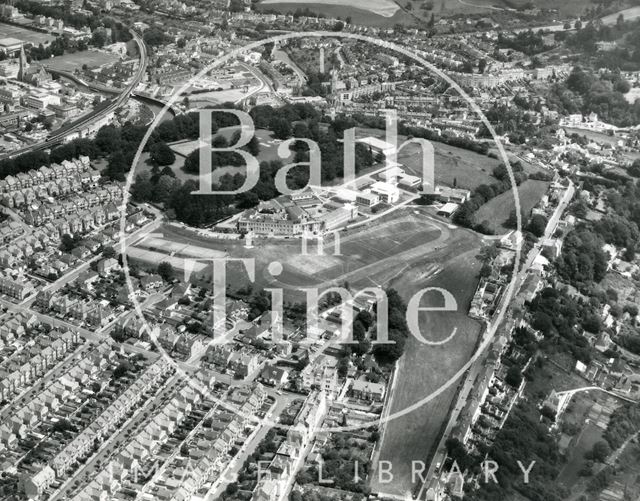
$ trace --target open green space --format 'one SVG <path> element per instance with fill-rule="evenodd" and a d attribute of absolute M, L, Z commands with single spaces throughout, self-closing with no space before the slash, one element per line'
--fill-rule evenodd
<path fill-rule="evenodd" d="M 457 300 L 458 310 L 454 312 L 431 312 L 421 313 L 420 320 L 421 333 L 426 340 L 437 341 L 447 338 L 455 328 L 457 334 L 448 342 L 440 346 L 425 345 L 414 337 L 409 337 L 404 354 L 400 361 L 396 376 L 399 383 L 394 387 L 390 413 L 397 413 L 423 400 L 451 379 L 473 354 L 481 329 L 480 323 L 468 317 L 467 312 L 477 284 L 480 264 L 475 258 L 475 250 L 463 253 L 448 263 L 442 271 L 433 277 L 422 279 L 419 273 L 408 273 L 392 284 L 407 299 L 421 289 L 428 286 L 444 288 L 452 293 Z M 392 484 L 379 484 L 375 475 L 372 481 L 372 491 L 395 495 L 405 496 L 415 487 L 411 473 L 412 461 L 427 461 L 439 441 L 450 412 L 450 408 L 460 381 L 455 381 L 449 388 L 427 403 L 387 423 L 383 436 L 379 461 L 391 461 L 394 477 Z M 437 306 L 440 302 L 426 294 L 421 306 Z"/>
<path fill-rule="evenodd" d="M 99 67 L 106 64 L 114 63 L 120 59 L 118 55 L 96 50 L 87 50 L 78 52 L 65 54 L 61 56 L 56 56 L 48 59 L 42 63 L 51 68 L 61 71 L 72 72 L 86 64 L 89 68 Z"/>
<path fill-rule="evenodd" d="M 162 227 L 163 238 L 150 237 L 136 244 L 136 247 L 165 253 L 175 258 L 194 257 L 188 248 L 183 252 L 176 244 L 187 244 L 214 251 L 214 254 L 225 253 L 232 258 L 255 259 L 256 274 L 254 288 L 273 286 L 282 287 L 290 298 L 299 300 L 301 296 L 300 287 L 317 287 L 321 289 L 348 281 L 354 288 L 373 287 L 389 280 L 413 261 L 422 259 L 434 250 L 443 248 L 450 235 L 446 228 L 439 228 L 424 216 L 408 209 L 401 209 L 364 227 L 340 232 L 340 255 L 333 255 L 335 248 L 332 237 L 324 240 L 325 254 L 317 255 L 316 245 L 310 241 L 306 256 L 302 251 L 300 239 L 254 239 L 252 248 L 246 248 L 245 240 L 231 239 L 216 239 L 201 235 L 189 229 L 168 225 Z M 246 272 L 240 264 L 231 263 L 228 267 L 227 280 L 233 289 L 240 289 L 249 283 Z M 283 273 L 276 279 L 267 272 L 267 265 L 275 261 L 281 262 L 284 268 Z"/>
<path fill-rule="evenodd" d="M 45 46 L 55 39 L 53 35 L 32 30 L 18 26 L 2 23 L 0 23 L 0 38 L 15 38 L 36 46 L 42 43 Z"/>
<path fill-rule="evenodd" d="M 514 228 L 508 228 L 505 224 L 511 213 L 515 208 L 515 202 L 514 195 L 512 190 L 508 190 L 487 202 L 478 209 L 475 214 L 475 220 L 478 224 L 484 221 L 489 221 L 494 227 L 495 234 L 507 233 Z M 533 207 L 539 202 L 548 189 L 549 183 L 545 181 L 527 180 L 517 187 L 520 205 L 523 213 L 528 215 Z"/>
<path fill-rule="evenodd" d="M 436 184 L 442 184 L 471 190 L 482 184 L 492 184 L 498 180 L 492 176 L 493 169 L 500 164 L 500 160 L 465 149 L 439 142 L 431 141 L 434 148 L 435 158 L 435 178 Z M 410 144 L 402 147 L 397 156 L 397 160 L 409 174 L 422 177 L 422 158 L 421 147 L 416 144 Z M 384 131 L 378 129 L 364 128 L 357 128 L 357 138 L 372 136 L 384 140 Z M 398 148 L 406 141 L 407 137 L 398 134 Z"/>

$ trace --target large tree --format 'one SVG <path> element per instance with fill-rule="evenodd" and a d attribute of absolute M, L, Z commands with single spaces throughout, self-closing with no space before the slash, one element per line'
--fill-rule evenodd
<path fill-rule="evenodd" d="M 157 165 L 164 166 L 172 165 L 175 161 L 176 157 L 172 149 L 163 141 L 160 141 L 153 144 L 150 148 L 150 157 Z"/>

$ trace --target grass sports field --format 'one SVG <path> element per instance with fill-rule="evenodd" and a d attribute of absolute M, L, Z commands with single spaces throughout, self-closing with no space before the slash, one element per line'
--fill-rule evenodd
<path fill-rule="evenodd" d="M 484 204 L 475 214 L 475 221 L 479 223 L 486 220 L 492 222 L 496 234 L 506 233 L 513 230 L 504 226 L 505 222 L 515 208 L 515 202 L 512 190 L 508 190 Z M 525 214 L 529 214 L 531 210 L 541 199 L 548 189 L 549 183 L 544 181 L 531 180 L 527 180 L 518 187 L 518 192 L 520 205 Z"/>
<path fill-rule="evenodd" d="M 56 70 L 71 72 L 76 68 L 81 67 L 85 64 L 90 68 L 98 67 L 107 64 L 117 62 L 120 58 L 116 55 L 94 50 L 76 52 L 54 57 L 46 60 L 46 65 Z"/>
<path fill-rule="evenodd" d="M 385 284 L 394 278 L 412 262 L 421 259 L 432 251 L 442 248 L 451 235 L 445 226 L 438 227 L 424 216 L 409 209 L 401 209 L 365 227 L 340 233 L 340 255 L 332 255 L 335 249 L 333 239 L 325 242 L 325 254 L 318 256 L 315 245 L 310 242 L 307 256 L 302 254 L 300 240 L 254 240 L 254 248 L 246 249 L 244 240 L 212 239 L 173 225 L 164 225 L 161 230 L 163 237 L 150 236 L 135 245 L 136 258 L 141 259 L 147 254 L 152 262 L 157 263 L 161 259 L 156 253 L 171 256 L 174 260 L 189 257 L 217 257 L 224 255 L 234 258 L 255 258 L 256 274 L 255 287 L 275 286 L 283 288 L 292 299 L 300 299 L 299 287 L 314 287 L 322 288 L 348 281 L 350 285 L 357 289 Z M 238 289 L 248 283 L 246 272 L 238 265 L 229 264 L 228 282 Z M 283 262 L 284 272 L 276 279 L 267 272 L 267 265 L 274 261 Z"/>
<path fill-rule="evenodd" d="M 468 250 L 448 263 L 438 275 L 425 279 L 418 274 L 405 273 L 402 280 L 391 284 L 407 299 L 426 286 L 440 287 L 451 292 L 457 300 L 458 312 L 432 312 L 422 313 L 420 319 L 421 334 L 427 339 L 435 341 L 446 339 L 456 328 L 456 335 L 446 344 L 439 346 L 429 346 L 410 336 L 396 375 L 399 382 L 394 388 L 392 396 L 391 413 L 396 413 L 424 399 L 445 383 L 468 361 L 474 350 L 480 333 L 480 324 L 467 316 L 469 304 L 477 285 L 480 264 L 475 258 L 476 250 Z M 411 473 L 412 461 L 428 462 L 434 447 L 439 441 L 460 381 L 456 381 L 446 390 L 431 401 L 388 423 L 382 437 L 379 461 L 389 461 L 393 467 L 393 481 L 387 484 L 378 482 L 377 475 L 372 475 L 372 491 L 404 497 L 415 487 Z M 437 305 L 433 298 L 425 295 L 421 306 Z"/>
<path fill-rule="evenodd" d="M 46 46 L 55 39 L 55 36 L 49 34 L 35 31 L 24 28 L 18 26 L 0 23 L 0 38 L 15 38 L 34 45 L 36 46 L 41 43 Z"/>

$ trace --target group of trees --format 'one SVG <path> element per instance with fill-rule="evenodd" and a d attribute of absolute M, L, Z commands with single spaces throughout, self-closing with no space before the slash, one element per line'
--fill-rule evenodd
<path fill-rule="evenodd" d="M 602 330 L 599 314 L 599 302 L 593 301 L 577 300 L 568 295 L 565 289 L 549 287 L 542 290 L 530 304 L 529 309 L 531 316 L 531 326 L 545 336 L 540 348 L 552 351 L 561 351 L 570 353 L 573 357 L 586 363 L 590 362 L 592 355 L 592 350 L 587 340 L 582 334 L 582 329 L 597 334 Z"/>
<path fill-rule="evenodd" d="M 331 479 L 333 488 L 355 493 L 369 494 L 369 489 L 367 481 L 370 465 L 369 454 L 372 444 L 349 434 L 333 433 L 322 451 L 322 478 Z M 312 466 L 299 473 L 296 479 L 301 485 L 318 482 L 320 477 L 317 466 Z M 354 469 L 357 461 L 358 475 L 354 475 Z M 305 494 L 304 499 L 308 499 Z"/>
<path fill-rule="evenodd" d="M 374 356 L 379 363 L 384 364 L 389 364 L 393 363 L 400 358 L 404 351 L 406 342 L 410 333 L 406 320 L 406 304 L 399 294 L 395 289 L 387 289 L 386 292 L 388 300 L 388 339 L 391 343 L 374 344 L 373 352 Z"/>
<path fill-rule="evenodd" d="M 514 499 L 514 490 L 527 499 L 545 501 L 562 501 L 569 492 L 555 481 L 560 469 L 561 459 L 555 438 L 548 432 L 547 425 L 539 420 L 537 410 L 534 403 L 525 400 L 514 408 L 503 428 L 499 431 L 493 444 L 489 449 L 483 446 L 477 461 L 483 460 L 485 451 L 489 458 L 497 462 L 500 468 L 496 474 L 497 482 L 481 483 L 481 488 L 464 496 L 473 501 L 485 500 L 490 501 L 501 499 Z M 523 482 L 523 474 L 518 462 L 527 469 L 534 460 L 535 464 L 529 473 L 529 483 Z"/>
<path fill-rule="evenodd" d="M 580 30 L 571 35 L 564 37 L 566 43 L 570 48 L 581 51 L 589 55 L 593 55 L 596 63 L 595 67 L 613 69 L 620 69 L 624 71 L 636 71 L 640 66 L 640 21 L 626 22 L 622 14 L 614 26 L 602 24 L 589 23 Z M 616 47 L 612 49 L 598 52 L 598 42 L 611 42 L 617 41 Z"/>
<path fill-rule="evenodd" d="M 556 262 L 558 275 L 572 285 L 581 286 L 601 281 L 606 274 L 608 258 L 602 248 L 604 242 L 601 237 L 584 227 L 580 227 L 570 232 L 564 240 L 562 253 Z"/>
<path fill-rule="evenodd" d="M 551 49 L 552 47 L 545 44 L 544 37 L 542 33 L 529 30 L 518 33 L 512 36 L 507 36 L 502 33 L 498 33 L 497 48 L 506 48 L 515 50 L 531 56 Z"/>
<path fill-rule="evenodd" d="M 133 38 L 127 27 L 120 22 L 111 17 L 102 15 L 97 12 L 92 14 L 80 13 L 71 9 L 62 9 L 57 6 L 51 6 L 32 0 L 19 0 L 14 4 L 21 12 L 31 14 L 35 16 L 40 15 L 62 20 L 65 25 L 80 29 L 88 25 L 92 32 L 99 28 L 107 28 L 111 29 L 111 39 L 109 43 L 120 42 L 127 42 Z"/>
<path fill-rule="evenodd" d="M 616 409 L 612 414 L 608 425 L 604 435 L 605 439 L 612 449 L 617 449 L 632 435 L 640 431 L 640 405 L 636 403 L 628 403 L 623 406 Z"/>
<path fill-rule="evenodd" d="M 548 105 L 563 114 L 580 113 L 587 114 L 596 113 L 601 120 L 622 127 L 636 125 L 640 120 L 640 102 L 630 105 L 623 95 L 630 90 L 630 84 L 621 77 L 619 70 L 607 72 L 597 75 L 576 66 L 565 81 L 553 85 L 547 97 Z"/>
<path fill-rule="evenodd" d="M 67 47 L 68 49 L 68 40 L 63 37 L 58 37 L 45 47 L 41 42 L 38 46 L 33 46 L 28 49 L 28 58 L 31 60 L 40 60 L 47 59 L 54 56 L 60 56 L 64 54 Z"/>
<path fill-rule="evenodd" d="M 517 107 L 495 104 L 490 109 L 485 112 L 487 119 L 492 125 L 496 133 L 501 136 L 506 135 L 512 143 L 519 144 L 523 144 L 538 134 L 541 128 L 540 124 L 536 124 L 535 121 L 530 114 Z M 483 122 L 477 137 L 490 139 L 494 137 L 492 134 Z"/>
<path fill-rule="evenodd" d="M 193 225 L 207 224 L 232 215 L 242 209 L 253 207 L 261 200 L 268 200 L 280 195 L 275 186 L 275 174 L 284 165 L 281 160 L 261 161 L 259 181 L 251 190 L 233 196 L 193 195 L 200 187 L 194 179 L 182 183 L 165 179 L 160 176 L 155 184 L 152 177 L 142 174 L 138 175 L 132 189 L 137 201 L 161 201 L 180 220 Z M 309 138 L 318 144 L 321 155 L 322 182 L 330 181 L 343 175 L 343 146 L 333 128 L 322 130 L 319 126 L 320 115 L 311 105 L 296 104 L 275 108 L 268 106 L 255 106 L 250 113 L 256 127 L 270 130 L 281 139 L 298 138 Z M 165 122 L 159 126 L 150 139 L 152 158 L 157 148 L 156 144 L 183 139 L 194 139 L 198 137 L 198 114 L 190 113 Z M 229 142 L 220 132 L 220 128 L 238 125 L 238 121 L 233 115 L 220 113 L 215 115 L 212 124 L 213 146 L 218 148 L 236 144 L 240 133 L 236 131 Z M 244 160 L 235 152 L 212 152 L 212 169 L 223 166 L 244 166 Z M 244 175 L 237 173 L 233 175 L 227 173 L 218 179 L 212 189 L 228 191 L 239 188 L 244 183 Z M 288 172 L 287 181 L 289 187 L 293 189 L 304 187 L 309 179 L 308 167 L 302 166 L 293 168 Z M 356 173 L 373 164 L 373 154 L 363 145 L 359 143 L 356 147 Z M 309 160 L 308 146 L 300 140 L 291 145 L 291 162 L 301 162 Z M 200 172 L 199 159 L 201 151 L 195 150 L 185 160 L 185 171 L 196 174 Z M 253 155 L 258 155 L 260 149 L 258 139 L 254 138 L 243 148 Z M 121 170 L 108 169 L 113 178 L 112 172 L 116 174 Z M 162 180 L 163 186 L 157 186 Z M 171 191 L 167 193 L 170 184 Z"/>
<path fill-rule="evenodd" d="M 159 46 L 174 40 L 169 37 L 165 31 L 158 27 L 152 27 L 144 31 L 143 35 L 143 39 L 146 44 L 151 47 Z"/>

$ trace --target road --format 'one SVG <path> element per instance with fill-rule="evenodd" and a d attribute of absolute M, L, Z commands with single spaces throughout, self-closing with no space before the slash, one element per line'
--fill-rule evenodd
<path fill-rule="evenodd" d="M 59 380 L 62 376 L 78 363 L 85 354 L 96 346 L 86 342 L 84 345 L 79 347 L 54 366 L 37 381 L 26 389 L 15 398 L 0 411 L 0 422 L 4 423 L 9 421 L 10 417 L 16 410 L 25 406 L 42 392 L 39 387 L 43 384 L 48 387 L 51 383 Z M 12 414 L 9 414 L 11 410 Z"/>
<path fill-rule="evenodd" d="M 265 86 L 273 96 L 282 104 L 284 104 L 284 101 L 277 94 L 276 90 L 273 85 L 270 79 L 263 73 L 258 69 L 244 63 L 240 63 L 240 66 L 247 70 L 249 72 L 257 79 L 261 82 L 262 85 L 259 90 L 262 90 Z M 245 99 L 250 96 L 245 96 L 241 99 L 243 100 Z"/>
<path fill-rule="evenodd" d="M 266 77 L 263 79 L 258 77 L 254 72 L 252 67 L 244 63 L 240 63 L 240 66 L 246 70 L 252 73 L 252 74 L 258 81 L 258 86 L 236 101 L 234 104 L 238 105 L 252 96 L 262 91 L 268 85 L 265 83 Z"/>
<path fill-rule="evenodd" d="M 149 418 L 152 412 L 159 409 L 165 399 L 177 391 L 182 384 L 179 375 L 175 374 L 167 379 L 165 383 L 152 399 L 148 400 L 134 412 L 130 418 L 126 420 L 124 425 L 118 428 L 117 432 L 113 434 L 101 444 L 97 452 L 65 481 L 57 491 L 48 500 L 55 501 L 59 499 L 66 499 L 68 495 L 67 491 L 72 481 L 80 479 L 83 474 L 84 479 L 80 484 L 89 483 L 95 476 L 107 463 L 109 458 L 118 453 L 121 445 L 126 444 Z"/>
<path fill-rule="evenodd" d="M 265 416 L 245 442 L 242 448 L 232 459 L 206 494 L 205 501 L 212 501 L 220 497 L 227 485 L 237 481 L 237 477 L 241 470 L 247 458 L 254 453 L 260 443 L 272 427 L 269 422 L 275 420 L 289 404 L 301 396 L 284 393 L 278 396 L 273 390 L 267 390 L 271 396 L 276 399 L 276 403 Z"/>
<path fill-rule="evenodd" d="M 587 386 L 573 389 L 560 392 L 556 392 L 558 396 L 565 395 L 569 395 L 569 401 L 575 394 L 579 393 L 591 391 L 600 391 L 619 399 L 631 403 L 638 403 L 637 401 L 631 398 L 597 386 Z"/>
<path fill-rule="evenodd" d="M 141 36 L 135 30 L 130 30 L 139 48 L 140 56 L 140 60 L 137 71 L 132 80 L 119 95 L 116 99 L 103 109 L 97 110 L 91 113 L 72 126 L 67 128 L 60 132 L 54 132 L 46 141 L 13 151 L 3 155 L 0 155 L 0 159 L 5 158 L 12 158 L 19 155 L 34 151 L 39 151 L 48 149 L 62 142 L 68 137 L 81 131 L 88 126 L 106 117 L 124 104 L 141 81 L 145 74 L 148 62 L 148 57 L 147 48 Z"/>

